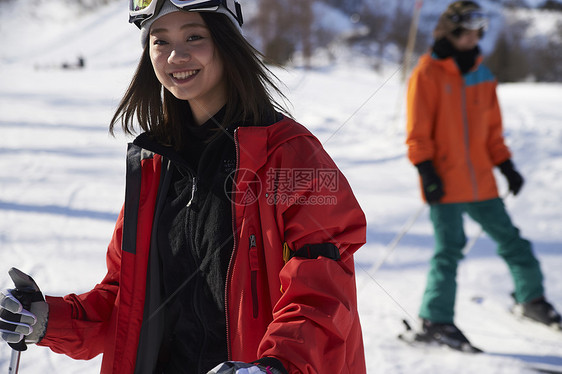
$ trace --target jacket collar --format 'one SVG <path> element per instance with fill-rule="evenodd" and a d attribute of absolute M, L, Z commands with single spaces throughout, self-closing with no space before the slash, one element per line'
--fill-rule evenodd
<path fill-rule="evenodd" d="M 448 72 L 452 73 L 461 74 L 458 66 L 454 58 L 450 57 L 445 58 L 441 59 L 433 53 L 428 53 L 422 57 L 422 62 L 424 59 L 426 63 L 434 64 L 440 66 Z M 470 71 L 474 71 L 478 69 L 481 64 L 483 60 L 483 56 L 481 55 L 477 57 L 477 58 L 475 63 L 473 67 Z"/>
<path fill-rule="evenodd" d="M 238 126 L 234 132 L 234 136 L 237 150 L 239 157 L 239 166 L 253 170 L 257 170 L 265 164 L 272 153 L 280 146 L 284 143 L 292 139 L 303 136 L 314 137 L 306 128 L 290 118 L 278 115 L 275 123 L 265 126 Z M 162 145 L 156 141 L 147 133 L 141 133 L 132 143 L 151 152 L 164 156 L 172 161 L 187 165 L 186 161 L 171 147 Z"/>
<path fill-rule="evenodd" d="M 269 126 L 261 127 L 241 127 L 236 130 L 235 137 L 240 166 L 253 170 L 258 170 L 266 163 L 272 153 L 288 141 L 300 137 L 313 137 L 309 130 L 292 119 L 284 116 L 281 120 Z"/>

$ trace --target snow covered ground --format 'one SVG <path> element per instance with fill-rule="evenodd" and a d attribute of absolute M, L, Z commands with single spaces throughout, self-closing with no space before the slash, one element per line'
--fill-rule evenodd
<path fill-rule="evenodd" d="M 135 62 L 140 52 L 137 30 L 126 23 L 126 15 L 117 3 L 79 23 L 69 23 L 65 28 L 32 32 L 16 31 L 10 39 L 5 37 L 0 62 L 0 287 L 12 287 L 6 271 L 13 265 L 33 275 L 45 294 L 56 295 L 87 291 L 105 275 L 105 252 L 124 194 L 125 149 L 128 138 L 119 134 L 114 139 L 107 134 L 108 122 L 133 73 Z M 430 222 L 419 198 L 416 171 L 405 158 L 403 100 L 404 92 L 398 67 L 390 66 L 377 75 L 364 60 L 352 56 L 337 65 L 306 71 L 298 68 L 274 71 L 285 84 L 293 115 L 317 135 L 349 179 L 368 218 L 368 243 L 357 254 L 359 301 L 369 373 L 530 373 L 529 363 L 562 365 L 562 335 L 509 316 L 511 282 L 506 267 L 496 255 L 493 243 L 482 235 L 460 267 L 456 322 L 474 343 L 489 353 L 471 356 L 439 349 L 420 350 L 406 345 L 395 338 L 402 330 L 401 319 L 415 320 L 433 244 Z M 545 272 L 547 295 L 562 311 L 562 105 L 562 84 L 502 84 L 499 95 L 504 114 L 506 139 L 514 154 L 514 162 L 527 180 L 520 196 L 505 199 L 512 218 L 525 236 L 531 240 Z M 20 373 L 98 373 L 101 358 L 77 362 L 42 347 L 32 347 L 22 354 Z M 86 57 L 86 70 L 64 70 L 48 68 L 74 59 L 79 53 Z M 392 253 L 389 244 L 421 208 L 423 212 Z M 6 346 L 0 347 L 0 372 L 7 372 L 11 350 Z M 467 235 L 478 235 L 478 227 L 467 218 Z M 498 175 L 501 192 L 507 189 L 502 176 Z"/>

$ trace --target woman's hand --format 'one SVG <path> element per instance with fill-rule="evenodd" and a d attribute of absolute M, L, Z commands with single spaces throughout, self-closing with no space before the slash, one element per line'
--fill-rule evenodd
<path fill-rule="evenodd" d="M 39 288 L 33 279 L 28 275 L 15 268 L 11 268 L 9 274 L 15 285 L 16 289 L 8 289 L 0 292 L 0 332 L 1 338 L 7 342 L 11 347 L 17 350 L 26 350 L 25 343 L 36 343 L 40 341 L 45 334 L 48 316 L 49 308 Z"/>

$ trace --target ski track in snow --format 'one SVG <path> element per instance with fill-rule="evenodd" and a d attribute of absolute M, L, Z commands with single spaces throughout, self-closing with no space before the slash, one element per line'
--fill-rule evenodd
<path fill-rule="evenodd" d="M 369 373 L 531 373 L 526 363 L 562 364 L 562 334 L 514 318 L 508 312 L 512 287 L 506 266 L 495 254 L 494 243 L 483 234 L 459 268 L 456 322 L 474 344 L 488 352 L 482 355 L 470 355 L 439 349 L 420 350 L 406 345 L 395 338 L 403 330 L 401 319 L 415 319 L 433 246 L 432 231 L 426 208 L 392 253 L 388 253 L 388 246 L 421 205 L 416 172 L 405 157 L 403 91 L 396 65 L 376 74 L 367 64 L 350 57 L 348 63 L 306 71 L 301 69 L 273 70 L 285 84 L 293 116 L 316 134 L 348 178 L 368 218 L 368 242 L 356 255 L 359 303 Z M 86 292 L 105 276 L 105 253 L 124 195 L 124 181 L 126 142 L 131 140 L 119 133 L 114 139 L 106 133 L 110 118 L 133 73 L 135 52 L 139 54 L 138 39 L 104 48 L 99 41 L 87 49 L 87 43 L 74 35 L 69 44 L 81 44 L 91 63 L 84 71 L 34 70 L 37 60 L 29 50 L 19 56 L 12 54 L 0 68 L 0 262 L 0 287 L 12 287 L 6 271 L 13 265 L 33 275 L 44 293 L 51 295 Z M 562 169 L 561 84 L 519 84 L 500 85 L 498 92 L 504 115 L 506 141 L 512 150 L 514 162 L 527 181 L 519 197 L 506 197 L 506 204 L 514 222 L 533 243 L 546 277 L 547 297 L 562 310 Z M 89 361 L 76 361 L 42 347 L 32 347 L 22 354 L 20 373 L 99 373 L 101 356 Z M 56 61 L 56 56 L 72 56 L 71 48 L 54 43 L 42 46 L 41 51 L 48 61 Z M 117 35 L 139 35 L 120 15 L 106 21 Z M 5 345 L 0 350 L 0 372 L 7 371 L 11 351 Z M 478 226 L 466 219 L 467 236 L 478 234 Z M 87 40 L 102 32 L 93 22 Z M 502 175 L 497 174 L 500 191 L 508 190 Z M 385 263 L 374 273 L 373 269 L 385 257 Z M 472 301 L 473 297 L 482 297 L 482 303 Z M 73 32 L 82 32 L 76 25 Z"/>

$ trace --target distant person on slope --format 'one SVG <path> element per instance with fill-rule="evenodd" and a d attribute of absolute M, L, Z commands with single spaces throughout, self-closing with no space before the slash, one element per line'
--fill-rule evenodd
<path fill-rule="evenodd" d="M 366 219 L 348 183 L 319 141 L 305 128 L 283 113 L 271 95 L 280 94 L 258 52 L 241 35 L 242 13 L 236 0 L 181 1 L 177 0 L 131 1 L 130 20 L 140 26 L 144 51 L 132 81 L 112 120 L 111 129 L 119 122 L 127 134 L 137 133 L 137 125 L 143 131 L 128 148 L 125 202 L 107 252 L 107 276 L 88 293 L 44 298 L 33 279 L 14 268 L 10 273 L 17 288 L 0 294 L 0 305 L 2 338 L 13 344 L 25 339 L 80 360 L 103 354 L 101 373 L 126 374 L 229 374 L 366 373 L 362 335 L 357 306 L 354 264 L 354 253 L 366 242 Z M 30 302 L 29 312 L 21 306 Z"/>
<path fill-rule="evenodd" d="M 435 235 L 435 249 L 419 314 L 422 320 L 423 335 L 417 336 L 421 339 L 435 340 L 461 350 L 472 347 L 454 323 L 454 310 L 456 291 L 456 275 L 458 262 L 463 258 L 462 250 L 467 240 L 463 227 L 463 213 L 467 214 L 481 225 L 483 229 L 498 245 L 497 253 L 506 261 L 513 278 L 515 287 L 514 298 L 523 315 L 546 324 L 560 324 L 560 316 L 544 297 L 543 276 L 539 264 L 532 251 L 531 243 L 520 236 L 519 231 L 512 223 L 498 194 L 492 168 L 497 167 L 507 179 L 510 191 L 517 196 L 523 184 L 523 179 L 515 168 L 502 134 L 502 121 L 496 93 L 496 80 L 483 64 L 478 44 L 484 33 L 488 20 L 480 6 L 472 1 L 457 1 L 450 4 L 440 17 L 434 32 L 434 43 L 430 52 L 422 56 L 411 77 L 408 90 L 407 146 L 409 160 L 418 168 L 424 200 L 430 204 L 430 215 Z"/>

